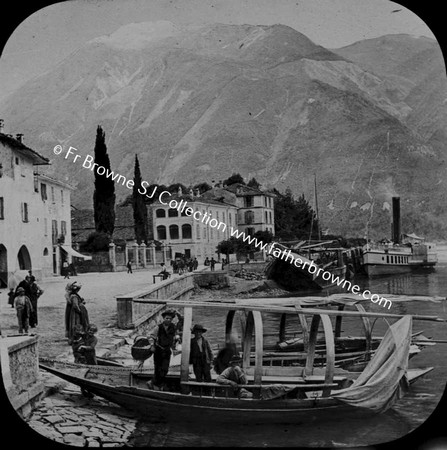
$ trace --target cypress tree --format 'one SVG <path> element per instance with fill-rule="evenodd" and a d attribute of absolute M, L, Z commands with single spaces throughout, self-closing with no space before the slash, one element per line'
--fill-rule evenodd
<path fill-rule="evenodd" d="M 147 211 L 143 195 L 139 192 L 144 192 L 144 188 L 141 185 L 142 181 L 139 162 L 137 155 L 135 156 L 134 177 L 134 183 L 132 197 L 132 201 L 134 221 L 135 238 L 139 244 L 143 242 L 147 243 L 148 238 L 147 227 Z"/>
<path fill-rule="evenodd" d="M 98 164 L 97 169 L 100 165 L 106 169 L 104 175 L 99 175 L 96 170 L 94 171 L 95 179 L 95 189 L 93 197 L 95 228 L 97 232 L 102 232 L 106 233 L 111 237 L 113 234 L 115 222 L 115 188 L 114 181 L 110 178 L 106 178 L 106 173 L 111 170 L 109 157 L 107 153 L 107 148 L 105 142 L 105 134 L 101 127 L 102 126 L 98 126 L 94 151 L 95 155 L 94 162 Z"/>

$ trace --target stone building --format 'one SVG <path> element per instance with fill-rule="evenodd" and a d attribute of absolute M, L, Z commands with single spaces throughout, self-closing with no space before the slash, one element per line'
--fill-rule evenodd
<path fill-rule="evenodd" d="M 176 253 L 191 257 L 196 257 L 202 262 L 205 258 L 218 257 L 216 249 L 218 243 L 230 237 L 230 226 L 236 226 L 237 214 L 236 206 L 226 202 L 203 198 L 191 192 L 187 196 L 181 193 L 159 199 L 151 205 L 152 213 L 152 226 L 155 239 L 162 242 L 172 249 L 172 257 L 175 258 Z M 187 208 L 193 208 L 189 216 Z M 170 205 L 178 204 L 171 208 Z"/>
<path fill-rule="evenodd" d="M 273 235 L 275 234 L 274 217 L 274 194 L 252 187 L 247 186 L 239 183 L 236 183 L 224 188 L 226 190 L 236 195 L 236 205 L 238 210 L 237 219 L 237 226 L 239 231 L 243 231 L 252 236 L 258 231 L 270 231 Z"/>
<path fill-rule="evenodd" d="M 49 165 L 49 160 L 25 145 L 21 134 L 14 137 L 0 132 L 0 285 L 5 287 L 13 273 L 22 277 L 30 269 L 37 278 L 60 272 L 61 256 L 60 243 L 71 248 L 70 197 L 71 186 L 38 173 L 38 167 Z"/>

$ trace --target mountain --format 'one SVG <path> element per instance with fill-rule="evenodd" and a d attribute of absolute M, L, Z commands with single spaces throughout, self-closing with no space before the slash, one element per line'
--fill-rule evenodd
<path fill-rule="evenodd" d="M 168 22 L 126 25 L 109 36 L 94 39 L 44 75 L 30 81 L 0 104 L 0 117 L 4 118 L 8 132 L 24 132 L 26 144 L 53 160 L 53 171 L 77 186 L 72 195 L 74 205 L 80 208 L 92 208 L 93 176 L 90 170 L 52 153 L 53 145 L 74 146 L 82 156 L 93 153 L 97 124 L 103 127 L 113 170 L 129 178 L 133 176 L 134 154 L 138 153 L 143 179 L 149 182 L 194 184 L 200 181 L 222 180 L 237 171 L 248 179 L 254 176 L 265 186 L 283 190 L 289 186 L 296 195 L 303 194 L 313 200 L 314 173 L 317 173 L 320 222 L 332 233 L 362 236 L 368 226 L 371 237 L 389 235 L 391 195 L 402 196 L 403 229 L 435 237 L 446 231 L 444 139 L 446 118 L 443 104 L 446 82 L 442 59 L 434 41 L 401 35 L 378 38 L 378 42 L 363 41 L 342 49 L 329 50 L 317 45 L 296 30 L 283 25 L 266 26 L 217 24 L 199 28 L 181 29 Z M 118 184 L 117 195 L 122 198 L 131 192 Z M 390 42 L 388 50 L 381 44 Z"/>

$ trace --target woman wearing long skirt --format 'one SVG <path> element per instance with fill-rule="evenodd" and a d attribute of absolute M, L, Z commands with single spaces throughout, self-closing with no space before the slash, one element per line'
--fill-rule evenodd
<path fill-rule="evenodd" d="M 68 297 L 65 316 L 66 336 L 70 345 L 72 344 L 74 334 L 76 325 L 81 325 L 85 333 L 89 324 L 88 312 L 85 306 L 85 301 L 78 293 L 82 286 L 75 282 L 66 286 L 66 298 Z"/>

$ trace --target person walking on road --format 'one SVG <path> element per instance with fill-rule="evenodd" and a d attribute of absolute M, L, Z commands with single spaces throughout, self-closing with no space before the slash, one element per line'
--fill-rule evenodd
<path fill-rule="evenodd" d="M 215 266 L 216 260 L 215 262 L 214 258 L 213 256 L 210 262 L 210 269 L 211 271 L 215 271 Z"/>
<path fill-rule="evenodd" d="M 25 294 L 25 289 L 19 286 L 16 291 L 16 296 L 14 300 L 14 306 L 16 310 L 18 322 L 19 334 L 28 333 L 29 323 L 29 318 L 32 312 L 33 308 L 29 298 Z"/>
<path fill-rule="evenodd" d="M 128 270 L 127 271 L 128 275 L 130 273 L 132 274 L 133 273 L 132 270 L 132 266 L 131 262 L 132 264 L 131 260 L 129 260 L 126 266 Z"/>
<path fill-rule="evenodd" d="M 37 307 L 38 299 L 44 292 L 37 284 L 33 275 L 30 278 L 31 283 L 30 288 L 30 293 L 29 298 L 31 302 L 33 309 L 29 318 L 29 324 L 31 328 L 35 328 L 38 324 Z"/>

